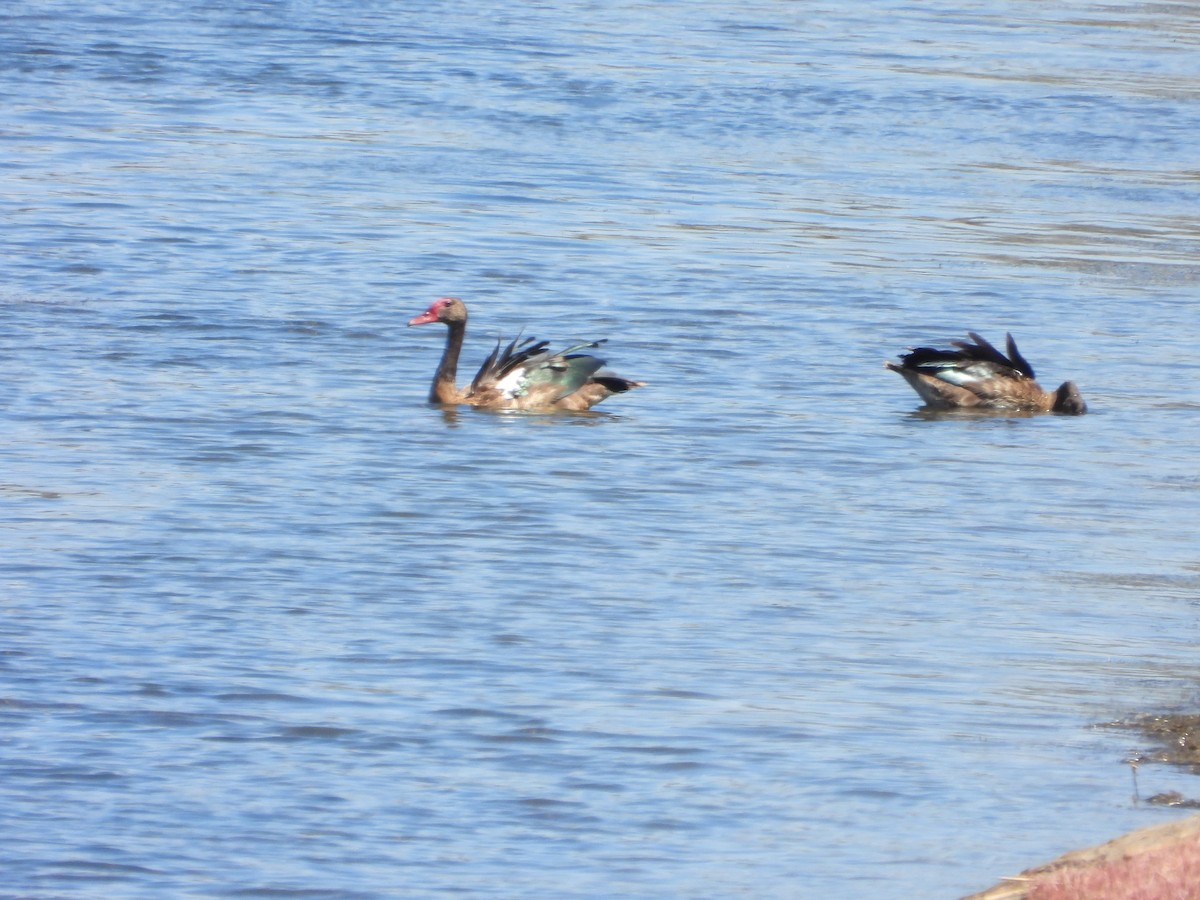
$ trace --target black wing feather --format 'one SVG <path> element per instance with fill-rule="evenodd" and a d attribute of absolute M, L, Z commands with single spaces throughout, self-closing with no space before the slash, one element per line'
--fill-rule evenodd
<path fill-rule="evenodd" d="M 1035 378 L 1033 369 L 1026 359 L 1020 354 L 1010 333 L 1006 335 L 1006 346 L 1009 355 L 1005 356 L 992 344 L 976 332 L 968 331 L 971 341 L 951 341 L 956 350 L 943 350 L 926 347 L 915 348 L 901 356 L 904 367 L 912 369 L 936 369 L 955 368 L 966 369 L 970 363 L 985 363 L 998 367 L 997 374 L 1018 379 L 1024 377 Z"/>
<path fill-rule="evenodd" d="M 549 343 L 545 341 L 538 341 L 534 338 L 522 339 L 519 335 L 501 349 L 501 343 L 499 338 L 494 349 L 481 366 L 472 382 L 471 391 L 476 391 L 486 382 L 499 380 L 514 369 L 535 359 L 540 355 L 546 354 Z"/>
<path fill-rule="evenodd" d="M 500 347 L 500 340 L 498 337 L 496 346 L 483 363 L 472 381 L 471 390 L 473 392 L 477 389 L 484 376 L 492 367 L 499 353 Z"/>
<path fill-rule="evenodd" d="M 1020 353 L 1017 348 L 1015 341 L 1010 333 L 1008 332 L 1006 344 L 1009 356 L 1012 361 L 1013 367 L 1025 374 L 1031 379 L 1035 379 L 1036 376 L 1032 367 L 1028 362 Z"/>

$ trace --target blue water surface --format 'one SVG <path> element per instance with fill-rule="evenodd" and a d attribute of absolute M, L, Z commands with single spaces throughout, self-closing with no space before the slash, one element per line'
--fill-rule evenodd
<path fill-rule="evenodd" d="M 493 11 L 454 3 L 38 2 L 9 10 L 0 38 L 0 387 L 0 896 L 18 898 L 557 896 L 955 898 L 1059 853 L 1181 814 L 1135 802 L 1126 758 L 1142 738 L 1092 726 L 1137 712 L 1182 707 L 1195 697 L 1200 586 L 1196 289 L 1200 248 L 1200 21 L 1192 4 L 891 3 L 518 3 Z M 463 373 L 518 330 L 557 342 L 602 338 L 613 370 L 649 384 L 581 416 L 436 410 L 425 403 L 444 333 L 404 325 L 443 293 L 463 296 L 473 312 Z M 946 345 L 972 328 L 997 341 L 1011 330 L 1047 386 L 1075 378 L 1093 411 L 1085 417 L 932 417 L 882 361 L 917 343 Z M 1182 773 L 1142 766 L 1139 791 L 1198 791 Z"/>

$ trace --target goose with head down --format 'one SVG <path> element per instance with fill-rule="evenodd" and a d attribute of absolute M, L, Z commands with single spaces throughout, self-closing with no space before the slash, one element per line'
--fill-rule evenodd
<path fill-rule="evenodd" d="M 429 402 L 443 404 L 462 404 L 491 409 L 586 410 L 610 396 L 644 386 L 644 382 L 635 381 L 602 371 L 605 361 L 583 351 L 598 349 L 605 341 L 582 343 L 557 352 L 549 351 L 549 342 L 518 338 L 503 347 L 498 340 L 496 347 L 483 363 L 469 386 L 457 387 L 457 365 L 465 337 L 468 316 L 466 304 L 459 298 L 444 297 L 435 301 L 425 312 L 409 321 L 409 327 L 440 322 L 448 327 L 447 342 L 430 390 Z"/>
<path fill-rule="evenodd" d="M 1038 384 L 1032 367 L 1019 352 L 1011 334 L 1006 335 L 1007 356 L 975 332 L 968 332 L 971 342 L 953 341 L 954 351 L 920 347 L 901 355 L 899 364 L 887 362 L 886 367 L 902 376 L 930 407 L 941 409 L 984 409 L 1020 412 L 1052 412 L 1068 415 L 1086 414 L 1087 407 L 1077 386 L 1069 380 L 1053 391 L 1047 391 Z"/>

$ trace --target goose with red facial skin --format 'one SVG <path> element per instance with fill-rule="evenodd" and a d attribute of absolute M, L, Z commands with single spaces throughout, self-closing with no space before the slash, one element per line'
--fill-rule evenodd
<path fill-rule="evenodd" d="M 470 385 L 460 388 L 457 384 L 457 367 L 465 337 L 468 318 L 467 305 L 457 297 L 444 297 L 437 300 L 423 313 L 410 320 L 409 326 L 441 323 L 447 327 L 446 345 L 431 386 L 429 397 L 431 403 L 450 405 L 468 405 L 487 409 L 584 411 L 611 396 L 644 386 L 644 382 L 630 380 L 602 370 L 605 361 L 583 351 L 599 348 L 605 341 L 579 344 L 558 352 L 549 351 L 548 342 L 519 338 L 502 347 L 500 341 L 481 366 Z"/>

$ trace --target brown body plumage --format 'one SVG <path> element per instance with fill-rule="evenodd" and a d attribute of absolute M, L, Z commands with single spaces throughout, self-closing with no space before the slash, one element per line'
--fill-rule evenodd
<path fill-rule="evenodd" d="M 952 343 L 956 350 L 940 350 L 920 346 L 901 356 L 901 364 L 889 362 L 884 365 L 902 376 L 930 407 L 944 409 L 985 409 L 1020 412 L 1053 412 L 1071 415 L 1084 414 L 1088 408 L 1074 382 L 1064 382 L 1056 391 L 1046 391 L 1036 381 L 1032 367 L 1020 354 L 1011 335 L 1007 335 L 1007 357 L 975 332 L 967 332 L 972 342 L 958 341 Z"/>
<path fill-rule="evenodd" d="M 499 343 L 483 364 L 469 386 L 460 389 L 456 383 L 457 365 L 465 337 L 468 315 L 466 306 L 461 299 L 445 297 L 435 301 L 426 312 L 412 319 L 409 326 L 440 322 L 448 326 L 447 343 L 430 389 L 429 402 L 444 404 L 462 404 L 493 409 L 550 409 L 583 411 L 616 393 L 622 393 L 645 384 L 601 371 L 604 361 L 578 350 L 598 348 L 603 342 L 584 343 L 556 353 L 547 350 L 548 344 L 531 339 L 515 340 L 503 348 Z"/>

